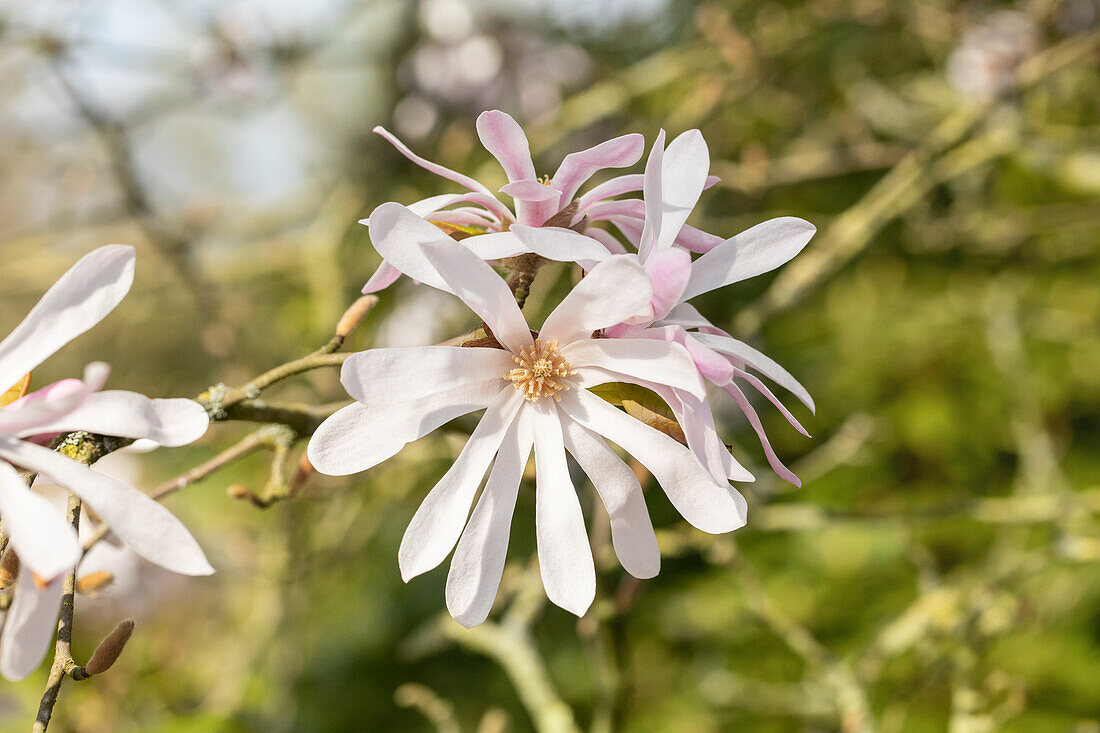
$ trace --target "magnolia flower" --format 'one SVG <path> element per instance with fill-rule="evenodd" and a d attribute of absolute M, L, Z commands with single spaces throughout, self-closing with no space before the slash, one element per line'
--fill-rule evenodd
<path fill-rule="evenodd" d="M 592 221 L 610 219 L 621 226 L 630 227 L 630 216 L 620 217 L 618 208 L 601 208 L 601 203 L 615 196 L 642 190 L 643 177 L 639 173 L 612 178 L 577 198 L 578 189 L 594 174 L 605 168 L 623 168 L 635 164 L 641 157 L 645 140 L 638 134 L 623 135 L 565 157 L 553 177 L 538 178 L 531 157 L 528 140 L 518 123 L 504 111 L 483 111 L 475 124 L 482 144 L 500 163 L 510 182 L 499 190 L 514 199 L 514 212 L 481 182 L 419 157 L 383 127 L 374 128 L 412 162 L 469 190 L 465 193 L 434 196 L 408 206 L 411 211 L 459 237 L 467 246 L 476 242 L 468 235 L 489 233 L 489 239 L 476 239 L 482 259 L 501 259 L 530 251 L 555 261 L 579 261 L 593 264 L 609 252 L 626 252 L 610 232 L 586 225 Z M 386 260 L 365 285 L 363 293 L 377 292 L 393 283 L 401 272 Z M 582 231 L 589 238 L 581 237 L 575 230 Z M 369 226 L 370 218 L 360 222 Z M 696 239 L 702 234 L 693 232 Z"/>
<path fill-rule="evenodd" d="M 571 453 L 594 484 L 610 516 L 613 546 L 626 571 L 643 579 L 659 571 L 660 554 L 638 480 L 604 440 L 618 444 L 650 470 L 680 513 L 695 526 L 712 533 L 731 531 L 745 524 L 746 502 L 726 481 L 715 481 L 683 445 L 617 409 L 585 389 L 607 382 L 642 379 L 703 398 L 703 383 L 686 351 L 678 344 L 650 339 L 593 339 L 592 333 L 630 317 L 648 304 L 652 289 L 643 269 L 630 257 L 612 257 L 594 267 L 547 318 L 540 333 L 534 336 L 504 281 L 480 258 L 401 205 L 388 203 L 375 211 L 370 224 L 381 252 L 402 273 L 461 298 L 484 322 L 501 348 L 432 346 L 370 350 L 351 356 L 342 367 L 341 382 L 357 402 L 340 410 L 323 423 L 310 442 L 308 456 L 318 470 L 331 475 L 345 475 L 369 469 L 450 420 L 483 407 L 486 411 L 455 463 L 425 498 L 405 533 L 399 552 L 400 571 L 406 581 L 439 565 L 455 547 L 447 582 L 447 608 L 467 628 L 481 623 L 489 613 L 501 578 L 520 479 L 533 445 L 536 463 L 536 534 L 541 576 L 550 601 L 581 616 L 595 597 L 595 571 L 579 501 L 568 473 L 566 451 Z M 469 511 L 487 470 L 490 476 L 471 515 Z"/>
<path fill-rule="evenodd" d="M 45 387 L 0 408 L 0 510 L 12 549 L 19 557 L 22 569 L 0 640 L 0 674 L 17 680 L 32 671 L 41 660 L 56 623 L 63 575 L 79 561 L 82 552 L 75 533 L 49 501 L 31 491 L 15 467 L 43 475 L 81 497 L 114 534 L 141 556 L 168 569 L 188 575 L 205 575 L 213 571 L 196 540 L 166 508 L 135 488 L 38 444 L 45 437 L 79 430 L 124 438 L 148 438 L 162 445 L 182 445 L 198 439 L 208 427 L 208 417 L 201 405 L 186 399 L 153 400 L 129 391 L 99 391 L 107 378 L 107 365 L 95 362 L 86 368 L 83 380 L 70 379 Z M 19 326 L 0 343 L 0 386 L 21 383 L 30 371 L 72 339 L 101 321 L 124 297 L 133 281 L 134 255 L 131 247 L 113 244 L 96 250 L 80 260 L 52 286 Z"/>
<path fill-rule="evenodd" d="M 708 252 L 693 261 L 688 252 L 674 245 L 706 184 L 709 159 L 706 143 L 697 129 L 680 134 L 664 151 L 664 130 L 658 136 L 647 161 L 644 186 L 644 223 L 637 239 L 638 256 L 651 280 L 653 295 L 648 312 L 605 330 L 605 335 L 615 338 L 656 338 L 685 345 L 701 375 L 731 396 L 756 432 L 771 467 L 783 478 L 799 486 L 799 479 L 782 464 L 771 447 L 757 413 L 737 382 L 747 383 L 771 401 L 798 431 L 809 434 L 750 368 L 788 389 L 813 411 L 814 404 L 807 390 L 789 373 L 765 355 L 714 326 L 685 301 L 704 293 L 768 272 L 790 260 L 804 248 L 817 230 L 812 224 L 796 217 L 779 217 L 757 225 L 733 237 L 709 246 Z M 739 468 L 718 436 L 708 403 L 682 391 L 657 385 L 652 387 L 669 405 L 683 429 L 692 450 L 715 476 L 730 476 Z"/>

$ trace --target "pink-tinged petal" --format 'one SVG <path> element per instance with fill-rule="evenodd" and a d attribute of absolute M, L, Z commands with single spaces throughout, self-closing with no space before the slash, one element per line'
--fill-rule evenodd
<path fill-rule="evenodd" d="M 551 201 L 558 202 L 561 197 L 561 192 L 553 187 L 545 185 L 534 179 L 526 179 L 514 181 L 502 187 L 499 191 L 511 197 L 517 202 L 536 203 Z"/>
<path fill-rule="evenodd" d="M 601 243 L 607 250 L 610 254 L 627 254 L 627 250 L 624 246 L 614 235 L 607 231 L 597 228 L 591 227 L 585 230 L 585 235 L 594 239 Z"/>
<path fill-rule="evenodd" d="M 502 378 L 491 378 L 484 381 L 462 385 L 412 400 L 370 407 L 357 403 L 342 408 L 325 420 L 311 438 L 307 451 L 308 459 L 319 472 L 332 476 L 348 475 L 369 469 L 399 453 L 407 444 L 424 436 L 453 419 L 485 407 L 504 391 L 515 392 Z"/>
<path fill-rule="evenodd" d="M 642 191 L 645 177 L 641 174 L 628 174 L 612 178 L 596 186 L 578 198 L 578 210 L 575 218 L 577 222 L 591 207 L 609 198 L 627 193 Z"/>
<path fill-rule="evenodd" d="M 617 444 L 641 462 L 655 477 L 674 506 L 689 523 L 707 533 L 724 533 L 744 526 L 747 514 L 747 504 L 742 496 L 729 485 L 716 482 L 689 449 L 668 436 L 627 415 L 598 397 L 584 390 L 571 390 L 562 397 L 560 407 L 572 418 L 588 429 Z"/>
<path fill-rule="evenodd" d="M 555 405 L 544 402 L 532 407 L 536 470 L 536 539 L 540 573 L 548 599 L 556 605 L 578 616 L 583 616 L 594 600 L 596 587 L 595 569 L 581 506 L 569 474 L 559 413 Z"/>
<path fill-rule="evenodd" d="M 480 209 L 466 208 L 447 210 L 435 212 L 425 217 L 429 222 L 440 224 L 449 224 L 460 227 L 479 228 L 496 227 L 496 220 L 489 217 L 488 213 Z"/>
<path fill-rule="evenodd" d="M 63 594 L 63 580 L 59 578 L 48 584 L 45 589 L 38 591 L 30 572 L 20 572 L 13 601 L 6 617 L 3 631 L 0 635 L 0 675 L 12 681 L 22 680 L 38 668 L 45 657 L 58 624 L 58 615 Z"/>
<path fill-rule="evenodd" d="M 755 376 L 748 372 L 738 368 L 734 368 L 734 377 L 743 379 L 756 389 L 777 408 L 789 423 L 798 431 L 807 437 L 811 437 L 809 433 L 785 406 L 764 383 Z"/>
<path fill-rule="evenodd" d="M 653 144 L 645 167 L 643 187 L 644 210 L 645 214 L 643 229 L 638 244 L 638 255 L 644 262 L 653 250 L 661 230 L 663 209 L 661 202 L 663 186 L 662 179 L 665 132 L 662 128 Z"/>
<path fill-rule="evenodd" d="M 15 464 L 42 474 L 81 497 L 110 528 L 115 535 L 137 553 L 156 564 L 183 575 L 207 575 L 214 572 L 198 544 L 182 523 L 163 506 L 145 494 L 126 484 L 43 447 L 21 441 L 0 439 L 0 456 Z"/>
<path fill-rule="evenodd" d="M 705 253 L 710 251 L 723 241 L 721 237 L 700 230 L 690 225 L 685 224 L 681 228 L 674 241 L 676 245 L 696 253 Z"/>
<path fill-rule="evenodd" d="M 592 175 L 601 170 L 609 168 L 621 168 L 633 165 L 639 160 L 644 149 L 644 137 L 636 132 L 611 139 L 586 150 L 569 154 L 563 160 L 553 178 L 551 185 L 562 192 L 561 201 L 563 205 L 571 201 L 577 191 Z"/>
<path fill-rule="evenodd" d="M 700 374 L 706 379 L 718 385 L 722 385 L 728 382 L 732 376 L 732 366 L 725 357 L 704 345 L 694 338 L 697 334 L 689 334 L 677 326 L 661 326 L 649 328 L 638 334 L 639 337 L 659 339 L 679 343 L 686 348 Z"/>
<path fill-rule="evenodd" d="M 88 395 L 78 407 L 56 420 L 37 426 L 30 432 L 24 434 L 69 432 L 79 430 L 117 437 L 138 439 L 147 438 L 163 446 L 182 446 L 198 440 L 205 434 L 209 424 L 209 416 L 201 404 L 189 399 L 151 399 L 135 392 L 123 391 L 105 391 Z"/>
<path fill-rule="evenodd" d="M 813 412 L 815 408 L 813 400 L 809 393 L 787 370 L 758 350 L 742 342 L 727 336 L 721 336 L 704 333 L 692 334 L 692 337 L 707 347 L 730 357 L 762 374 L 792 393 Z"/>
<path fill-rule="evenodd" d="M 453 549 L 463 530 L 475 496 L 489 466 L 501 445 L 507 431 L 522 405 L 523 397 L 517 390 L 502 392 L 490 405 L 454 464 L 426 496 L 405 531 L 399 550 L 399 565 L 404 582 L 438 566 Z"/>
<path fill-rule="evenodd" d="M 474 210 L 489 220 L 500 222 L 513 220 L 514 216 L 496 197 L 477 192 L 469 192 L 460 194 L 446 194 L 434 196 L 408 205 L 408 209 L 420 217 L 436 221 L 444 208 L 460 203 L 469 203 L 482 207 Z M 358 221 L 361 225 L 370 226 L 370 217 Z"/>
<path fill-rule="evenodd" d="M 801 488 L 801 481 L 780 460 L 772 448 L 756 411 L 749 400 L 735 383 L 731 382 L 722 388 L 732 397 L 746 417 L 756 433 L 770 465 L 777 475 L 796 486 Z"/>
<path fill-rule="evenodd" d="M 590 338 L 593 332 L 626 320 L 647 311 L 652 294 L 652 287 L 644 270 L 633 256 L 611 256 L 598 264 L 570 291 L 545 321 L 540 336 L 545 340 L 555 340 L 563 346 L 577 340 Z"/>
<path fill-rule="evenodd" d="M 49 425 L 77 408 L 92 394 L 102 387 L 109 373 L 109 367 L 101 362 L 94 362 L 86 366 L 82 380 L 65 380 L 64 386 L 39 390 L 4 408 L 0 408 L 0 435 L 50 434 Z"/>
<path fill-rule="evenodd" d="M 532 449 L 532 438 L 525 412 L 521 411 L 508 430 L 498 452 L 485 487 L 456 546 L 447 577 L 446 601 L 449 612 L 464 627 L 471 628 L 483 622 L 491 611 L 503 572 L 510 535 L 510 526 L 524 469 Z"/>
<path fill-rule="evenodd" d="M 696 261 L 692 277 L 684 293 L 684 301 L 703 293 L 765 273 L 787 262 L 801 251 L 811 239 L 816 229 L 812 224 L 796 217 L 780 217 L 759 224 L 721 243 Z"/>
<path fill-rule="evenodd" d="M 660 224 L 654 247 L 658 250 L 670 248 L 697 202 L 706 182 L 709 165 L 709 153 L 705 142 L 699 130 L 689 130 L 676 137 L 664 152 L 661 170 Z M 647 216 L 649 213 L 649 191 L 647 187 Z"/>
<path fill-rule="evenodd" d="M 640 245 L 643 228 L 643 223 L 641 219 L 624 216 L 612 216 L 605 219 L 616 227 L 630 243 L 637 247 Z"/>
<path fill-rule="evenodd" d="M 16 382 L 67 343 L 99 322 L 118 305 L 130 289 L 134 277 L 135 256 L 133 248 L 125 245 L 108 245 L 97 249 L 80 259 L 47 291 L 22 322 L 0 344 L 0 389 L 5 389 Z"/>
<path fill-rule="evenodd" d="M 563 420 L 562 424 L 566 447 L 592 482 L 610 518 L 613 547 L 624 569 L 633 576 L 642 579 L 656 577 L 660 568 L 660 552 L 639 481 L 632 470 L 612 451 L 603 439 L 570 420 Z"/>
<path fill-rule="evenodd" d="M 680 302 L 682 293 L 692 273 L 692 261 L 690 256 L 684 249 L 670 248 L 654 252 L 644 263 L 644 267 L 651 280 L 653 287 L 653 296 L 651 300 L 652 320 L 663 319 Z"/>
<path fill-rule="evenodd" d="M 10 541 L 24 568 L 47 580 L 55 578 L 75 566 L 81 556 L 81 548 L 75 532 L 52 503 L 30 490 L 14 469 L 6 463 L 0 461 L 0 510 Z"/>
<path fill-rule="evenodd" d="M 457 201 L 465 200 L 463 194 L 443 194 L 441 195 L 433 196 L 408 205 L 407 208 L 418 216 L 425 217 Z M 358 221 L 359 224 L 369 227 L 370 221 L 369 217 Z"/>
<path fill-rule="evenodd" d="M 387 288 L 395 282 L 400 277 L 401 273 L 397 268 L 385 261 L 383 261 L 374 273 L 368 280 L 362 289 L 362 294 L 369 294 L 379 292 Z"/>
<path fill-rule="evenodd" d="M 674 392 L 664 387 L 653 388 L 670 406 L 678 423 L 684 431 L 688 446 L 716 481 L 723 482 L 727 479 L 742 482 L 754 482 L 754 476 L 736 461 L 719 436 L 709 404 L 704 399 L 700 399 L 681 391 Z"/>
<path fill-rule="evenodd" d="M 519 353 L 520 349 L 531 345 L 533 341 L 526 321 L 505 281 L 488 265 L 468 249 L 453 243 L 433 243 L 423 245 L 424 254 L 448 286 L 448 290 L 456 295 L 476 314 L 483 320 L 499 343 L 514 353 Z"/>
<path fill-rule="evenodd" d="M 495 377 L 504 385 L 503 375 L 514 367 L 511 354 L 497 348 L 475 348 L 444 346 L 420 346 L 371 349 L 353 354 L 343 364 L 341 370 L 341 383 L 354 399 L 370 407 L 403 403 L 434 394 L 465 384 L 479 383 Z"/>
<path fill-rule="evenodd" d="M 482 193 L 491 198 L 495 198 L 490 190 L 478 181 L 443 166 L 427 160 L 415 154 L 394 135 L 379 125 L 372 130 L 387 140 L 404 156 L 421 167 L 444 178 L 457 183 L 473 191 Z"/>
<path fill-rule="evenodd" d="M 498 110 L 490 110 L 480 114 L 476 122 L 477 133 L 483 145 L 500 163 L 510 182 L 536 178 L 528 141 L 520 125 L 508 114 Z"/>
<path fill-rule="evenodd" d="M 561 354 L 576 368 L 595 367 L 683 390 L 705 399 L 706 388 L 687 351 L 682 345 L 671 342 L 640 338 L 636 339 L 589 339 L 573 342 L 562 349 Z"/>

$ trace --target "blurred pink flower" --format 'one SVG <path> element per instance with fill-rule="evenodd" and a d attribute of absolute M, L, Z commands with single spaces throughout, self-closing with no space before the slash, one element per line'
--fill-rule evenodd
<path fill-rule="evenodd" d="M 704 385 L 687 351 L 678 344 L 645 338 L 593 339 L 591 334 L 644 310 L 652 295 L 649 279 L 634 258 L 615 256 L 597 264 L 547 318 L 539 335 L 533 336 L 507 285 L 477 254 L 461 246 L 402 205 L 390 203 L 377 208 L 370 221 L 372 236 L 380 252 L 402 273 L 459 297 L 484 321 L 502 348 L 433 346 L 370 350 L 354 355 L 343 364 L 342 383 L 357 402 L 338 411 L 321 426 L 309 444 L 309 458 L 322 473 L 344 475 L 369 469 L 455 417 L 483 408 L 487 410 L 454 465 L 426 497 L 406 530 L 398 558 L 405 581 L 439 565 L 457 544 L 447 581 L 447 605 L 452 615 L 467 628 L 481 623 L 490 611 L 502 573 L 518 486 L 532 446 L 536 457 L 536 531 L 541 575 L 550 601 L 581 616 L 595 597 L 595 571 L 580 505 L 567 470 L 566 451 L 572 454 L 593 482 L 611 518 L 613 545 L 625 569 L 636 577 L 651 577 L 659 571 L 660 556 L 638 479 L 603 439 L 612 440 L 647 467 L 686 520 L 712 534 L 734 530 L 746 523 L 746 500 L 725 481 L 712 478 L 684 445 L 622 412 L 585 389 L 609 382 L 634 381 L 704 398 Z M 488 481 L 471 515 L 470 507 L 493 458 Z"/>

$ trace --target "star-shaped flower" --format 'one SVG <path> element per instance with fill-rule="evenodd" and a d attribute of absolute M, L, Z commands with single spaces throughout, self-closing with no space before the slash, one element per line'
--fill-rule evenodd
<path fill-rule="evenodd" d="M 648 468 L 681 514 L 696 527 L 714 533 L 733 530 L 745 524 L 746 502 L 725 480 L 714 480 L 685 446 L 617 409 L 587 389 L 607 382 L 642 380 L 703 398 L 703 382 L 685 349 L 678 344 L 650 339 L 593 339 L 593 333 L 632 316 L 649 302 L 652 292 L 649 279 L 633 257 L 611 257 L 595 266 L 547 318 L 538 335 L 533 335 L 504 281 L 480 258 L 401 205 L 387 204 L 375 211 L 370 224 L 384 256 L 404 274 L 459 297 L 485 322 L 499 348 L 433 346 L 370 350 L 351 356 L 343 367 L 341 382 L 357 402 L 337 412 L 318 429 L 309 446 L 309 458 L 319 471 L 337 476 L 363 471 L 398 453 L 402 447 L 461 415 L 484 408 L 486 412 L 453 466 L 425 498 L 404 535 L 398 559 L 405 581 L 437 566 L 456 547 L 447 581 L 447 603 L 452 615 L 466 627 L 481 623 L 489 613 L 501 577 L 520 478 L 533 445 L 536 465 L 536 534 L 542 579 L 550 601 L 581 616 L 595 597 L 595 571 L 580 505 L 567 469 L 566 452 L 571 453 L 594 484 L 611 518 L 613 545 L 625 569 L 639 578 L 657 574 L 660 556 L 638 480 L 605 440 L 614 442 Z M 490 476 L 471 516 L 469 511 L 487 470 Z"/>

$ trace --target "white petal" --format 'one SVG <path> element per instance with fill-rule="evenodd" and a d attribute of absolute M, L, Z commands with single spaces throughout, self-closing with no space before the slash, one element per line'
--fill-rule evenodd
<path fill-rule="evenodd" d="M 389 264 L 416 280 L 446 292 L 453 292 L 422 251 L 421 246 L 427 242 L 440 242 L 454 244 L 453 240 L 436 227 L 400 204 L 389 202 L 378 206 L 370 216 L 369 232 L 371 240 L 377 250 Z"/>
<path fill-rule="evenodd" d="M 456 461 L 424 499 L 405 531 L 399 550 L 399 564 L 403 580 L 407 581 L 435 567 L 444 560 L 460 537 L 475 496 L 489 466 L 523 401 L 522 395 L 516 390 L 503 391 L 490 405 Z"/>
<path fill-rule="evenodd" d="M 311 438 L 307 451 L 310 462 L 321 473 L 336 476 L 357 473 L 375 466 L 400 452 L 407 443 L 421 438 L 454 418 L 484 408 L 501 392 L 514 389 L 498 378 L 459 386 L 412 400 L 381 406 L 369 407 L 356 403 L 342 408 L 325 420 Z"/>
<path fill-rule="evenodd" d="M 109 367 L 103 362 L 94 362 L 86 366 L 82 380 L 64 380 L 32 393 L 0 410 L 0 435 L 17 435 L 29 432 L 43 434 L 52 431 L 37 429 L 49 424 L 76 409 L 93 393 L 102 387 L 109 373 Z"/>
<path fill-rule="evenodd" d="M 520 349 L 534 343 L 526 321 L 505 281 L 474 253 L 453 242 L 447 243 L 428 243 L 423 245 L 423 251 L 448 285 L 450 291 L 456 295 L 485 322 L 498 342 L 514 353 L 518 353 Z"/>
<path fill-rule="evenodd" d="M 31 491 L 13 468 L 0 460 L 0 514 L 3 518 L 11 543 L 19 558 L 23 567 L 47 580 L 53 579 L 75 566 L 81 556 L 81 548 L 75 532 L 55 506 L 45 498 Z"/>
<path fill-rule="evenodd" d="M 640 338 L 636 339 L 589 339 L 577 341 L 562 349 L 562 354 L 574 368 L 595 367 L 684 390 L 702 399 L 706 397 L 706 388 L 687 350 L 678 343 Z"/>
<path fill-rule="evenodd" d="M 550 260 L 562 262 L 574 262 L 592 264 L 607 258 L 609 254 L 605 247 L 593 238 L 568 229 L 556 227 L 531 227 L 515 224 L 510 230 L 527 248 L 527 250 Z"/>
<path fill-rule="evenodd" d="M 477 626 L 487 618 L 496 596 L 505 563 L 510 534 L 510 526 L 524 469 L 532 448 L 532 439 L 526 411 L 521 411 L 508 430 L 498 452 L 487 482 L 455 550 L 447 577 L 446 602 L 450 614 L 467 629 Z"/>
<path fill-rule="evenodd" d="M 661 174 L 661 215 L 659 231 L 655 244 L 655 250 L 666 249 L 672 245 L 697 202 L 706 183 L 709 164 L 709 153 L 705 142 L 699 130 L 689 130 L 676 137 L 664 152 Z"/>
<path fill-rule="evenodd" d="M 684 431 L 688 446 L 716 481 L 723 482 L 727 479 L 744 482 L 754 482 L 754 476 L 736 461 L 718 434 L 711 409 L 705 399 L 698 399 L 691 395 L 657 387 L 656 392 L 670 405 L 677 420 Z"/>
<path fill-rule="evenodd" d="M 536 467 L 536 537 L 540 571 L 545 591 L 550 601 L 578 616 L 583 616 L 594 599 L 596 586 L 595 569 L 580 503 L 569 474 L 558 410 L 553 405 L 537 404 L 532 411 Z"/>
<path fill-rule="evenodd" d="M 683 300 L 687 300 L 703 293 L 765 273 L 787 262 L 804 248 L 817 230 L 812 224 L 796 217 L 780 217 L 759 224 L 719 244 L 695 261 L 692 276 L 683 294 Z"/>
<path fill-rule="evenodd" d="M 791 392 L 812 411 L 816 410 L 814 403 L 808 391 L 793 376 L 777 363 L 758 350 L 742 342 L 730 337 L 703 333 L 694 333 L 690 335 L 715 351 L 731 356 L 740 362 L 754 369 Z"/>
<path fill-rule="evenodd" d="M 21 323 L 0 344 L 0 389 L 6 389 L 67 343 L 99 322 L 116 307 L 129 290 L 133 280 L 135 256 L 133 248 L 125 245 L 108 245 L 97 249 L 80 259 L 49 289 Z"/>
<path fill-rule="evenodd" d="M 586 230 L 586 235 L 598 241 L 612 254 L 626 254 L 627 251 L 621 242 L 610 232 L 595 227 L 591 227 Z"/>
<path fill-rule="evenodd" d="M 639 481 L 632 470 L 618 457 L 602 439 L 571 420 L 562 420 L 566 448 L 593 483 L 610 518 L 612 541 L 616 554 L 625 570 L 635 577 L 644 579 L 656 576 L 660 568 L 660 552 Z"/>
<path fill-rule="evenodd" d="M 495 348 L 456 347 L 448 346 L 420 346 L 371 349 L 353 354 L 344 363 L 341 369 L 341 383 L 353 398 L 368 406 L 390 405 L 414 400 L 461 385 L 485 381 L 494 377 L 499 379 L 514 366 L 511 353 Z"/>
<path fill-rule="evenodd" d="M 627 255 L 610 256 L 594 267 L 565 297 L 545 321 L 539 336 L 544 340 L 555 340 L 562 345 L 589 338 L 594 331 L 619 323 L 648 310 L 652 292 L 652 286 L 648 276 L 635 257 Z"/>
<path fill-rule="evenodd" d="M 134 439 L 147 438 L 163 446 L 179 446 L 191 443 L 203 436 L 209 426 L 209 416 L 201 404 L 189 399 L 151 399 L 135 392 L 123 391 L 105 391 L 91 394 L 74 410 L 52 422 L 34 427 L 33 431 L 24 431 L 24 435 L 83 430 L 104 435 Z"/>
<path fill-rule="evenodd" d="M 41 473 L 81 497 L 111 529 L 115 535 L 137 553 L 156 564 L 183 575 L 207 575 L 214 572 L 199 545 L 182 523 L 163 506 L 142 492 L 122 482 L 45 448 L 26 442 L 0 439 L 0 456 L 16 464 Z"/>
<path fill-rule="evenodd" d="M 45 657 L 58 624 L 58 615 L 63 594 L 63 578 L 56 579 L 40 592 L 34 582 L 30 572 L 20 572 L 12 605 L 7 614 L 3 631 L 0 635 L 0 674 L 7 679 L 14 681 L 22 680 L 37 668 Z"/>
<path fill-rule="evenodd" d="M 743 497 L 730 486 L 716 483 L 690 450 L 670 437 L 629 416 L 585 390 L 571 390 L 563 395 L 560 405 L 568 415 L 588 429 L 616 443 L 642 463 L 655 477 L 673 504 L 686 520 L 701 530 L 711 533 L 727 532 L 745 525 L 748 506 Z"/>
<path fill-rule="evenodd" d="M 637 245 L 639 257 L 644 261 L 653 249 L 662 226 L 662 208 L 661 204 L 662 182 L 662 162 L 664 151 L 665 131 L 661 129 L 651 148 L 644 171 L 643 194 L 645 214 L 643 228 Z"/>

